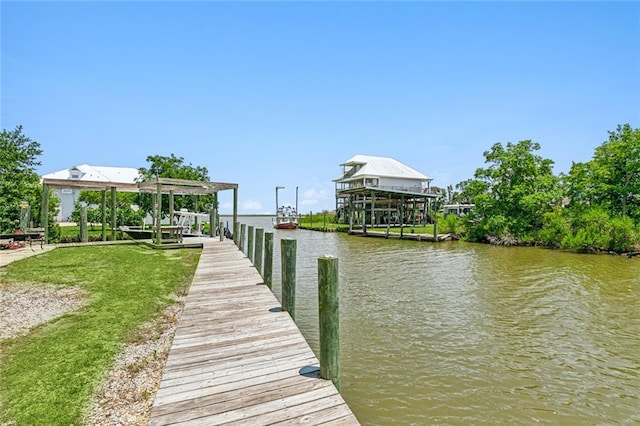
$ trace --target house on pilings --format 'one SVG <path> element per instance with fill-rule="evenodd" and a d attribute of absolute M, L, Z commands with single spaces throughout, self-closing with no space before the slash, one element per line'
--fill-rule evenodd
<path fill-rule="evenodd" d="M 379 226 L 412 226 L 423 225 L 431 222 L 431 214 L 436 208 L 436 202 L 439 195 L 430 192 L 430 184 L 432 180 L 422 173 L 392 158 L 361 155 L 356 155 L 342 164 L 342 176 L 335 179 L 336 215 L 339 223 L 349 223 L 351 230 L 354 226 L 363 228 Z"/>

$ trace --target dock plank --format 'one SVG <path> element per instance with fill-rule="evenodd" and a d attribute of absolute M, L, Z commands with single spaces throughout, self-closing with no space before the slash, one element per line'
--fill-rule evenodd
<path fill-rule="evenodd" d="M 319 378 L 317 372 L 319 362 L 288 313 L 281 311 L 279 303 L 246 256 L 230 241 L 220 242 L 213 239 L 203 243 L 203 249 L 176 332 L 150 416 L 149 425 L 183 424 L 214 425 L 231 423 L 236 424 L 333 424 L 358 425 L 358 421 L 332 383 Z"/>

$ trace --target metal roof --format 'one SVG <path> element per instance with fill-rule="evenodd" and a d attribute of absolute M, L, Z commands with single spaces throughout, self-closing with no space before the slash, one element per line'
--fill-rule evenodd
<path fill-rule="evenodd" d="M 84 181 L 110 183 L 116 183 L 133 184 L 141 180 L 138 168 L 97 166 L 93 166 L 86 164 L 77 166 L 43 175 L 41 179 L 54 180 L 61 180 Z M 80 175 L 76 178 L 72 178 L 72 173 L 77 173 Z"/>
<path fill-rule="evenodd" d="M 343 176 L 333 181 L 347 181 L 361 178 L 367 176 L 394 177 L 392 178 L 412 179 L 422 181 L 426 181 L 430 180 L 427 176 L 395 159 L 388 157 L 381 157 L 362 155 L 356 155 L 344 163 L 340 166 L 354 166 L 361 165 L 360 169 L 347 177 Z"/>

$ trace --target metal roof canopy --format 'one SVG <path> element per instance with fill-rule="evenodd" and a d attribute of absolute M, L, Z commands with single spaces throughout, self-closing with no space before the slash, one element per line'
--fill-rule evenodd
<path fill-rule="evenodd" d="M 234 189 L 238 189 L 238 184 L 230 183 L 199 181 L 164 178 L 158 178 L 136 183 L 125 183 L 81 180 L 59 179 L 43 178 L 42 183 L 47 185 L 52 188 L 66 189 L 97 190 L 109 190 L 114 186 L 117 192 L 133 192 L 152 193 L 157 192 L 159 183 L 161 186 L 161 193 L 168 194 L 172 192 L 176 195 L 210 195 L 222 190 Z"/>
<path fill-rule="evenodd" d="M 175 195 L 210 195 L 223 190 L 237 189 L 239 184 L 231 183 L 213 182 L 165 178 L 155 178 L 150 180 L 146 180 L 137 184 L 140 192 L 147 193 L 157 193 L 160 185 L 160 193 L 165 194 L 173 193 Z"/>

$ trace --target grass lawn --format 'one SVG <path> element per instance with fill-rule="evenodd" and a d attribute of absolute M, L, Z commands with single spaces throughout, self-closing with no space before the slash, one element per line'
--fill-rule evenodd
<path fill-rule="evenodd" d="M 201 250 L 189 249 L 156 251 L 137 246 L 90 246 L 71 248 L 60 248 L 44 254 L 17 261 L 6 267 L 0 277 L 0 286 L 9 283 L 29 283 L 35 286 L 44 283 L 80 287 L 90 295 L 87 305 L 80 310 L 63 316 L 32 331 L 24 337 L 6 340 L 0 343 L 2 361 L 0 365 L 0 423 L 62 425 L 82 424 L 84 415 L 93 394 L 118 354 L 127 343 L 135 339 L 136 328 L 154 318 L 172 299 L 173 294 L 184 292 L 190 284 Z"/>

